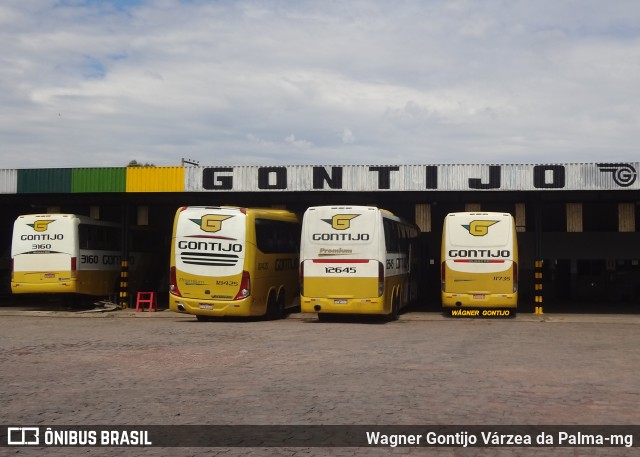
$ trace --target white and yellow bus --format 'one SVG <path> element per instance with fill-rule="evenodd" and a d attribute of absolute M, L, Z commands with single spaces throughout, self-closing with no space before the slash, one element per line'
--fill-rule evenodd
<path fill-rule="evenodd" d="M 19 216 L 14 223 L 11 250 L 12 273 L 11 278 L 11 288 L 13 294 L 61 294 L 65 293 L 96 296 L 108 296 L 116 293 L 119 284 L 122 254 L 122 230 L 120 224 L 96 220 L 85 216 L 70 214 L 35 214 Z M 142 265 L 147 257 L 138 252 L 129 256 L 129 270 L 141 272 L 146 268 Z"/>
<path fill-rule="evenodd" d="M 264 316 L 270 318 L 280 317 L 296 305 L 299 291 L 298 278 L 300 227 L 299 217 L 287 210 L 226 207 L 210 207 L 194 206 L 178 208 L 175 216 L 171 250 L 169 309 L 177 312 L 193 314 L 200 320 L 205 320 L 209 317 L 234 316 Z"/>
<path fill-rule="evenodd" d="M 514 316 L 517 308 L 518 292 L 518 249 L 514 218 L 509 213 L 489 212 L 458 212 L 448 214 L 445 219 L 443 229 L 441 259 L 442 308 L 455 316 Z"/>
<path fill-rule="evenodd" d="M 333 314 L 353 314 L 386 315 L 397 320 L 401 308 L 417 298 L 417 243 L 419 231 L 416 226 L 395 216 L 390 212 L 371 206 L 320 206 L 308 208 L 304 215 L 301 242 L 300 274 L 301 290 L 301 312 L 317 313 L 320 321 Z"/>

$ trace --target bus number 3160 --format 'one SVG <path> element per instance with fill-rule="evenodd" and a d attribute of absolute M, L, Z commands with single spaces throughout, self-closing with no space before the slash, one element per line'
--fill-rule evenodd
<path fill-rule="evenodd" d="M 325 267 L 325 270 L 327 274 L 332 274 L 330 273 L 337 274 L 345 273 L 348 274 L 355 274 L 356 272 L 356 267 Z"/>

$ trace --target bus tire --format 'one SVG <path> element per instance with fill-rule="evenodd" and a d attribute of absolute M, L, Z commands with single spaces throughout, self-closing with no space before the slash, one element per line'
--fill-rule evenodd
<path fill-rule="evenodd" d="M 391 321 L 395 321 L 399 319 L 400 309 L 400 302 L 399 291 L 395 291 L 397 292 L 394 294 L 393 293 L 391 312 L 389 316 Z"/>
<path fill-rule="evenodd" d="M 278 302 L 273 291 L 270 291 L 268 296 L 265 317 L 268 320 L 273 320 L 279 318 L 279 312 L 278 308 L 279 308 Z"/>
<path fill-rule="evenodd" d="M 285 307 L 286 300 L 286 296 L 285 291 L 283 288 L 279 293 L 277 301 L 278 317 L 281 318 L 285 318 L 287 315 Z"/>
<path fill-rule="evenodd" d="M 319 322 L 330 322 L 333 320 L 334 316 L 333 314 L 327 313 L 318 313 L 317 316 Z"/>

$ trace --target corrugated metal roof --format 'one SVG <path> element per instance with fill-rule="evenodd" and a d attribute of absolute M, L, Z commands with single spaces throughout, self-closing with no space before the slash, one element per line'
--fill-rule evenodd
<path fill-rule="evenodd" d="M 387 191 L 513 191 L 577 190 L 581 191 L 616 190 L 640 190 L 640 162 L 624 163 L 486 164 L 376 165 L 319 165 L 186 167 L 154 167 L 0 170 L 0 193 L 131 192 L 225 192 L 346 191 L 368 192 Z"/>

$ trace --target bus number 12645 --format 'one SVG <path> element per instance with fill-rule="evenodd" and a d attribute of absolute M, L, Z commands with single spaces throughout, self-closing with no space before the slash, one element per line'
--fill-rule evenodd
<path fill-rule="evenodd" d="M 356 267 L 325 267 L 325 272 L 328 274 L 339 274 L 343 273 L 350 274 L 356 274 L 357 270 L 356 271 Z"/>

